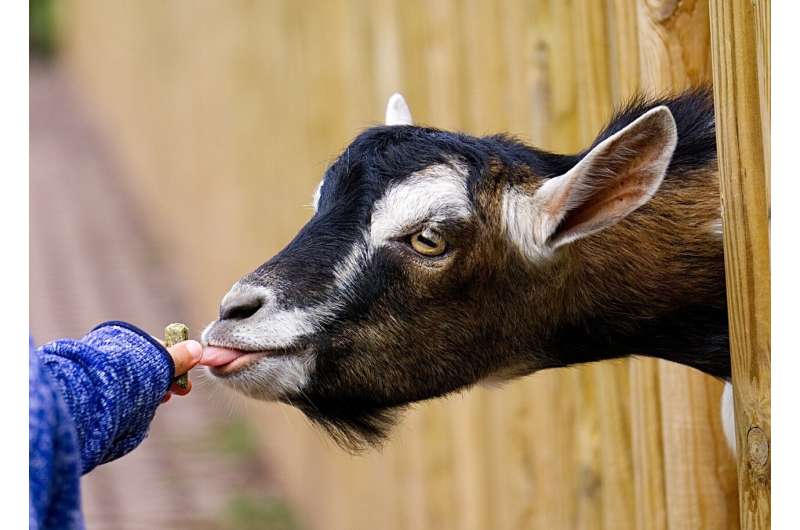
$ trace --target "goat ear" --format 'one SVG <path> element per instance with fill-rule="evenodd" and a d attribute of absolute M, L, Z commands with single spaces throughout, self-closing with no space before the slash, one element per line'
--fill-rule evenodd
<path fill-rule="evenodd" d="M 405 100 L 401 94 L 395 93 L 389 98 L 386 109 L 385 118 L 385 125 L 389 126 L 394 125 L 413 125 L 413 123 L 410 110 Z"/>
<path fill-rule="evenodd" d="M 534 199 L 541 213 L 538 238 L 541 244 L 552 250 L 613 225 L 644 204 L 656 193 L 665 175 L 677 143 L 676 123 L 667 106 L 659 106 L 647 112 L 629 125 L 597 145 L 577 164 L 565 174 L 548 180 L 536 193 Z"/>

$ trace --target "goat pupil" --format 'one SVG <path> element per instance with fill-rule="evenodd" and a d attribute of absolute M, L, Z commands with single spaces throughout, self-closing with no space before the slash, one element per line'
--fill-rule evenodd
<path fill-rule="evenodd" d="M 430 247 L 434 248 L 438 245 L 435 242 L 420 234 L 416 238 L 424 244 Z"/>

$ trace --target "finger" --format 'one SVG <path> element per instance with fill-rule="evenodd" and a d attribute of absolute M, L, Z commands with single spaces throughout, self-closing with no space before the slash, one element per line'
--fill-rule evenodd
<path fill-rule="evenodd" d="M 198 363 L 202 355 L 202 347 L 199 342 L 192 340 L 188 340 L 177 344 L 168 349 L 169 352 L 173 359 L 175 366 L 175 376 L 181 375 L 187 372 Z"/>
<path fill-rule="evenodd" d="M 172 384 L 169 389 L 171 393 L 183 396 L 187 394 L 191 391 L 192 386 L 192 382 L 190 379 L 186 388 L 184 388 L 176 384 Z"/>

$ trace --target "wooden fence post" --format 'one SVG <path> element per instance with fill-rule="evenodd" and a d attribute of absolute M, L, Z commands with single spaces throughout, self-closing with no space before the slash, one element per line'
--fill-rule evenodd
<path fill-rule="evenodd" d="M 769 0 L 710 0 L 710 6 L 717 140 L 720 172 L 732 367 L 736 416 L 740 515 L 742 528 L 747 530 L 770 528 L 770 319 L 769 158 Z"/>
<path fill-rule="evenodd" d="M 646 392 L 656 391 L 660 396 L 657 408 L 645 403 L 635 408 L 638 419 L 645 421 L 635 435 L 642 443 L 636 449 L 647 451 L 638 467 L 637 479 L 650 489 L 641 492 L 640 498 L 651 511 L 638 521 L 650 528 L 735 528 L 738 520 L 733 459 L 725 445 L 721 425 L 717 422 L 722 385 L 712 378 L 693 370 L 664 361 L 658 361 L 658 379 L 648 378 L 648 366 L 636 367 Z M 712 78 L 708 5 L 707 0 L 685 0 L 680 2 L 640 0 L 638 4 L 638 39 L 640 58 L 640 86 L 645 93 L 654 94 L 677 92 L 690 87 L 709 83 Z M 660 432 L 653 432 L 653 426 L 656 421 L 661 421 Z M 656 473 L 652 465 L 663 465 L 662 473 Z M 653 440 L 654 435 L 661 438 L 660 446 Z M 697 473 L 699 469 L 714 471 Z"/>

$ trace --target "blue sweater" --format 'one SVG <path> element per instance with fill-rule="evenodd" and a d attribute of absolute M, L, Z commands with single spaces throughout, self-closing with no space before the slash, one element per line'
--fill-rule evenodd
<path fill-rule="evenodd" d="M 129 324 L 121 322 L 109 322 L 100 325 L 80 340 L 58 340 L 36 349 L 30 346 L 29 405 L 29 429 L 30 529 L 35 530 L 70 530 L 84 528 L 80 505 L 79 477 L 100 464 L 119 458 L 133 449 L 144 439 L 157 407 L 170 386 L 174 371 L 174 364 L 166 349 L 146 333 Z"/>

